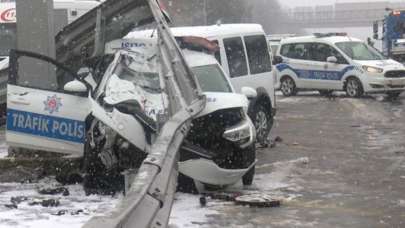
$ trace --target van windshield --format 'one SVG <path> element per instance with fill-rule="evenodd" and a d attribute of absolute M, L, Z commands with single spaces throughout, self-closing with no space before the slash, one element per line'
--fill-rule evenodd
<path fill-rule="evenodd" d="M 8 56 L 9 54 L 9 50 L 15 48 L 16 44 L 16 24 L 14 23 L 10 23 L 6 24 L 0 24 L 0 56 Z"/>
<path fill-rule="evenodd" d="M 218 65 L 214 64 L 210 65 L 208 65 L 193 67 L 192 70 L 196 77 L 200 85 L 202 90 L 205 92 L 214 92 L 231 93 L 232 91 L 230 86 L 227 80 L 226 81 L 226 77 L 220 69 Z"/>
<path fill-rule="evenodd" d="M 384 56 L 377 51 L 371 47 L 362 42 L 359 42 L 352 41 L 348 42 L 342 42 L 336 43 L 336 46 L 342 51 L 349 57 L 354 60 L 382 60 L 386 59 Z"/>

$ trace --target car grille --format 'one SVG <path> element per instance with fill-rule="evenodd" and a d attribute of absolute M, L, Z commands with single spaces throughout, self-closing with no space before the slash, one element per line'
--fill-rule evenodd
<path fill-rule="evenodd" d="M 241 108 L 221 110 L 193 120 L 191 128 L 186 140 L 191 143 L 204 149 L 214 154 L 214 162 L 222 168 L 233 169 L 241 168 L 238 163 L 233 161 L 234 153 L 240 153 L 240 149 L 233 143 L 225 140 L 222 136 L 226 129 L 236 125 L 243 121 L 245 117 Z M 189 154 L 186 155 L 184 151 L 182 151 L 180 161 L 184 161 L 194 157 Z"/>
<path fill-rule="evenodd" d="M 405 78 L 405 71 L 401 70 L 402 71 L 389 71 L 385 73 L 385 77 L 388 78 Z"/>

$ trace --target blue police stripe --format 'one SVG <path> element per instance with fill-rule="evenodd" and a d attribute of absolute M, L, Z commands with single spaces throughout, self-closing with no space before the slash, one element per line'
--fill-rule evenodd
<path fill-rule="evenodd" d="M 17 110 L 9 109 L 7 111 L 7 130 L 17 132 L 33 135 L 73 142 L 78 143 L 85 143 L 85 124 L 83 121 L 79 121 L 70 119 L 56 117 L 34 113 L 21 111 Z"/>
<path fill-rule="evenodd" d="M 287 69 L 291 70 L 296 74 L 298 78 L 306 79 L 323 80 L 334 80 L 338 81 L 342 79 L 345 74 L 349 71 L 355 69 L 355 67 L 353 66 L 348 66 L 341 71 L 330 71 L 324 70 L 326 71 L 310 70 L 295 69 L 290 66 L 290 65 L 283 63 L 282 64 L 278 64 L 276 67 L 279 72 L 281 72 Z"/>

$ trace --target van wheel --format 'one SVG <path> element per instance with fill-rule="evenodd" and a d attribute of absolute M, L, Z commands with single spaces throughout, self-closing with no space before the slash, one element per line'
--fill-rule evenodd
<path fill-rule="evenodd" d="M 347 96 L 354 98 L 355 97 L 359 97 L 363 95 L 364 93 L 364 91 L 361 82 L 356 78 L 352 77 L 347 79 L 345 87 L 345 90 L 347 94 Z"/>
<path fill-rule="evenodd" d="M 254 107 L 252 115 L 249 115 L 251 118 L 255 126 L 256 130 L 256 134 L 257 142 L 262 146 L 267 146 L 268 144 L 268 136 L 270 132 L 273 125 L 274 119 L 274 118 L 271 114 L 271 109 L 270 111 L 263 105 L 266 103 L 261 102 Z"/>
<path fill-rule="evenodd" d="M 244 155 L 244 167 L 247 167 L 251 165 L 256 159 L 256 151 L 254 143 L 253 145 L 245 149 L 245 151 L 243 151 Z M 242 178 L 242 182 L 244 186 L 250 186 L 254 183 L 253 182 L 255 174 L 255 166 L 253 166 Z"/>
<path fill-rule="evenodd" d="M 402 92 L 387 92 L 388 99 L 394 100 L 397 99 Z"/>
<path fill-rule="evenodd" d="M 286 76 L 282 78 L 281 83 L 281 92 L 282 92 L 284 96 L 293 96 L 297 94 L 297 92 L 296 85 L 294 81 L 291 77 L 287 76 Z"/>

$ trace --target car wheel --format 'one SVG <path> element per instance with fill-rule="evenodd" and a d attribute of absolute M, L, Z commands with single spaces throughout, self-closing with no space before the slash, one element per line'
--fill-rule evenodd
<path fill-rule="evenodd" d="M 317 91 L 319 92 L 321 96 L 324 96 L 328 97 L 332 95 L 333 91 L 331 90 L 321 90 Z"/>
<path fill-rule="evenodd" d="M 393 99 L 391 100 L 397 99 L 402 92 L 387 92 L 388 99 Z"/>
<path fill-rule="evenodd" d="M 97 194 L 112 195 L 121 190 L 124 189 L 124 177 L 122 176 L 117 168 L 113 168 L 107 169 L 107 168 L 102 161 L 100 156 L 101 148 L 103 148 L 105 141 L 98 141 L 94 147 L 92 147 L 90 142 L 93 141 L 92 134 L 87 134 L 86 139 L 84 154 L 83 165 L 84 179 L 83 181 L 84 189 L 87 195 L 93 194 Z"/>
<path fill-rule="evenodd" d="M 261 102 L 255 106 L 253 110 L 253 112 L 250 116 L 254 124 L 256 129 L 256 133 L 257 141 L 262 146 L 267 146 L 268 144 L 268 136 L 270 132 L 273 125 L 274 119 L 274 118 L 269 110 L 265 107 L 265 103 Z"/>
<path fill-rule="evenodd" d="M 282 92 L 284 96 L 293 96 L 297 94 L 297 92 L 296 85 L 294 81 L 291 77 L 287 76 L 285 77 L 283 77 L 281 81 L 281 92 Z"/>
<path fill-rule="evenodd" d="M 244 154 L 244 167 L 247 167 L 251 165 L 256 159 L 256 149 L 254 145 L 250 146 L 251 147 L 246 148 L 243 154 Z M 242 182 L 244 186 L 251 186 L 253 183 L 254 178 L 255 174 L 255 166 L 253 166 L 242 178 Z"/>
<path fill-rule="evenodd" d="M 345 87 L 346 92 L 347 96 L 352 97 L 359 97 L 363 95 L 364 91 L 361 82 L 356 78 L 352 77 L 348 79 L 347 79 Z"/>

